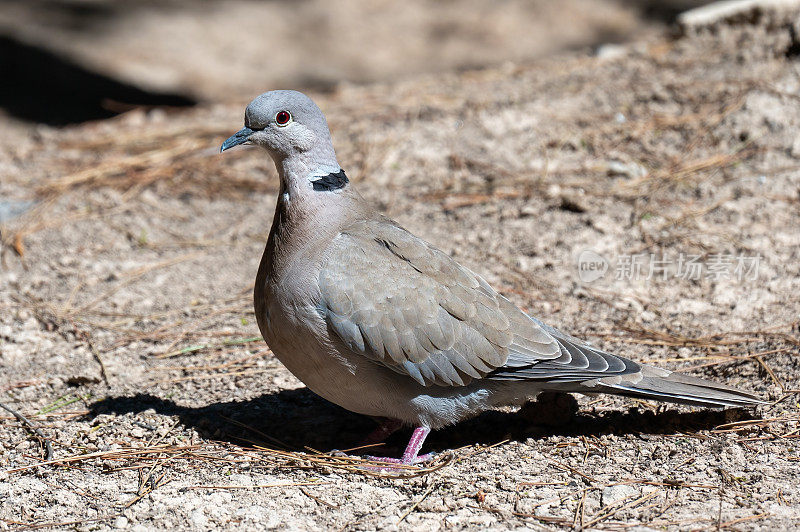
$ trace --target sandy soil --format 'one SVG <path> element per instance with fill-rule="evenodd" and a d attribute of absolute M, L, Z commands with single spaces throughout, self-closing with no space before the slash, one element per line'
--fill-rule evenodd
<path fill-rule="evenodd" d="M 574 53 L 532 63 L 339 90 L 315 96 L 328 115 L 341 162 L 363 194 L 390 216 L 479 272 L 514 302 L 545 320 L 614 352 L 755 391 L 775 403 L 752 412 L 710 412 L 607 397 L 581 397 L 574 417 L 567 402 L 491 413 L 431 435 L 424 448 L 442 453 L 434 468 L 403 479 L 376 477 L 326 452 L 353 446 L 375 423 L 318 399 L 280 365 L 259 338 L 249 299 L 272 212 L 277 183 L 271 161 L 254 149 L 217 155 L 220 142 L 240 126 L 244 100 L 175 113 L 132 111 L 118 118 L 63 129 L 14 127 L 0 134 L 0 199 L 39 202 L 30 212 L 4 223 L 0 287 L 0 386 L 3 403 L 28 417 L 52 443 L 53 461 L 42 464 L 45 452 L 37 436 L 7 412 L 0 415 L 0 529 L 128 529 L 472 529 L 790 529 L 800 519 L 799 365 L 800 219 L 800 64 L 788 21 L 766 16 L 749 25 L 723 26 L 675 40 L 642 40 L 600 57 Z M 580 276 L 579 257 L 587 249 L 608 261 L 606 275 L 593 281 Z M 679 256 L 695 256 L 703 269 L 696 279 L 677 270 Z M 408 430 L 375 452 L 397 452 Z M 626 275 L 625 259 L 637 255 L 643 270 Z M 734 265 L 753 259 L 758 268 L 742 276 Z"/>
<path fill-rule="evenodd" d="M 493 0 L 407 0 L 401 3 L 383 0 L 319 0 L 289 1 L 231 0 L 208 2 L 194 0 L 55 2 L 31 0 L 8 0 L 0 6 L 0 33 L 66 57 L 92 70 L 150 89 L 176 91 L 208 102 L 251 97 L 254 86 L 335 88 L 339 83 L 406 79 L 410 75 L 473 68 L 541 57 L 561 50 L 624 41 L 663 26 L 662 20 L 672 12 L 700 2 L 696 0 L 621 1 L 615 0 L 505 0 L 499 4 Z"/>

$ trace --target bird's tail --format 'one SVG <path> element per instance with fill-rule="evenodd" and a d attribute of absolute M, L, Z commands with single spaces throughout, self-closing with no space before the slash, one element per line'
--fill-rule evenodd
<path fill-rule="evenodd" d="M 713 408 L 736 407 L 749 407 L 766 403 L 755 395 L 732 387 L 680 373 L 672 372 L 651 366 L 643 366 L 639 374 L 603 378 L 581 382 L 582 390 L 573 390 L 577 392 L 600 392 L 631 397 Z"/>

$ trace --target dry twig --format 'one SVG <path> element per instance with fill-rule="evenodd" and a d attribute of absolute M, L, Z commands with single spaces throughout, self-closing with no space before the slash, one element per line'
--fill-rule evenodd
<path fill-rule="evenodd" d="M 50 441 L 39 428 L 35 427 L 32 422 L 20 413 L 1 402 L 0 403 L 0 407 L 12 414 L 17 419 L 27 427 L 33 434 L 39 438 L 45 449 L 45 460 L 48 461 L 52 460 L 53 456 L 53 449 Z"/>

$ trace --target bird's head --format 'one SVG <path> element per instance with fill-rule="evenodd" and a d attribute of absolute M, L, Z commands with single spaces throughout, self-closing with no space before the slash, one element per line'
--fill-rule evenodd
<path fill-rule="evenodd" d="M 221 146 L 221 152 L 241 144 L 251 144 L 265 148 L 278 165 L 287 158 L 298 158 L 309 164 L 320 164 L 338 167 L 326 119 L 319 107 L 307 96 L 300 92 L 289 90 L 277 90 L 264 93 L 254 99 L 247 107 L 245 113 L 245 127 L 227 139 Z"/>

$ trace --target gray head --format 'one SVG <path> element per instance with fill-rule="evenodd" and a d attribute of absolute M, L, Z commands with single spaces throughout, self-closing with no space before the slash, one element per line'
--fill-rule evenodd
<path fill-rule="evenodd" d="M 250 144 L 260 146 L 267 150 L 272 157 L 281 173 L 288 171 L 304 171 L 317 174 L 335 172 L 340 170 L 335 154 L 327 122 L 320 108 L 305 94 L 290 90 L 277 90 L 264 93 L 254 99 L 247 107 L 245 113 L 245 127 L 226 140 L 221 147 L 221 152 L 241 144 Z"/>

